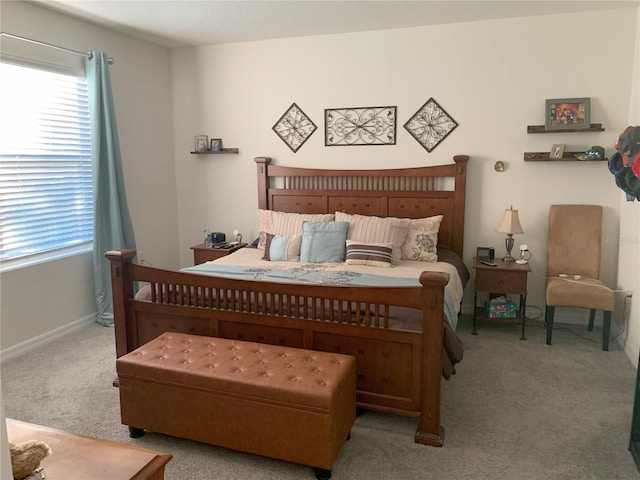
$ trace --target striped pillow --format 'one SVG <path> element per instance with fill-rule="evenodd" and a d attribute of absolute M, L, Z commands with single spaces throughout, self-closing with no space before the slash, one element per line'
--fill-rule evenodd
<path fill-rule="evenodd" d="M 265 250 L 266 234 L 287 236 L 302 235 L 303 227 L 303 222 L 307 221 L 316 222 L 328 222 L 334 220 L 334 214 L 306 214 L 282 212 L 262 209 L 258 209 L 258 222 L 259 240 L 257 248 Z"/>
<path fill-rule="evenodd" d="M 385 243 L 365 243 L 352 240 L 346 240 L 346 263 L 352 265 L 365 265 L 379 267 L 392 267 L 392 251 L 393 243 L 389 242 Z"/>
<path fill-rule="evenodd" d="M 368 216 L 356 214 L 349 214 L 342 212 L 335 212 L 335 221 L 349 221 L 349 227 L 347 239 L 357 241 L 361 243 L 392 243 L 392 264 L 396 265 L 400 263 L 402 259 L 402 246 L 406 239 L 409 227 L 409 219 L 398 218 L 394 217 L 383 217 Z"/>

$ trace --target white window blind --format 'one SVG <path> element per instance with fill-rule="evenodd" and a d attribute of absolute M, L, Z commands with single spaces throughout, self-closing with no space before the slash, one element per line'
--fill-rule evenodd
<path fill-rule="evenodd" d="M 87 85 L 84 77 L 8 63 L 0 63 L 0 261 L 16 259 L 92 242 L 93 226 L 91 159 L 91 139 Z"/>

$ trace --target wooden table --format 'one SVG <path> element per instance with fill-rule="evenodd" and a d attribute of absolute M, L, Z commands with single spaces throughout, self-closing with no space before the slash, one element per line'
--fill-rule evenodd
<path fill-rule="evenodd" d="M 223 247 L 208 246 L 204 244 L 200 244 L 192 246 L 194 261 L 194 265 L 196 265 L 217 259 L 230 254 L 241 248 L 246 247 L 248 243 L 240 243 L 238 244 L 230 245 Z"/>
<path fill-rule="evenodd" d="M 88 479 L 99 480 L 164 480 L 165 465 L 172 459 L 171 455 L 101 439 L 71 434 L 63 431 L 6 418 L 8 441 L 12 443 L 18 443 L 30 440 L 40 440 L 48 444 L 53 453 L 42 461 L 41 465 L 48 480 Z"/>
<path fill-rule="evenodd" d="M 481 306 L 477 306 L 477 299 L 479 291 L 504 294 L 519 294 L 519 307 L 516 315 L 515 320 L 521 320 L 522 326 L 521 340 L 526 340 L 525 333 L 527 287 L 527 276 L 531 269 L 529 264 L 518 264 L 514 262 L 505 262 L 499 259 L 492 260 L 493 266 L 487 265 L 477 258 L 473 258 L 473 267 L 475 271 L 474 289 L 473 334 L 477 335 L 476 326 L 478 319 L 488 319 L 488 316 L 482 315 L 483 309 Z M 507 319 L 492 319 L 495 320 L 509 320 Z"/>

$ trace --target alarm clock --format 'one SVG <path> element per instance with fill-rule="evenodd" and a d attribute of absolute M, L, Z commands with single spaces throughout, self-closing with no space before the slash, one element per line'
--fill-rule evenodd
<path fill-rule="evenodd" d="M 476 255 L 479 261 L 480 260 L 493 260 L 495 256 L 495 252 L 494 248 L 490 247 L 477 247 L 477 251 Z"/>
<path fill-rule="evenodd" d="M 226 239 L 226 237 L 225 233 L 219 232 L 212 232 L 211 234 L 212 242 L 215 246 L 215 244 L 220 244 L 225 243 Z"/>

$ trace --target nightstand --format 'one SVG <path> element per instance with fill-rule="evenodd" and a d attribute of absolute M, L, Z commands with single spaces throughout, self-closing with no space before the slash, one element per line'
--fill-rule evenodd
<path fill-rule="evenodd" d="M 214 246 L 208 246 L 203 243 L 192 247 L 194 258 L 194 265 L 196 265 L 220 258 L 236 251 L 248 245 L 246 243 L 242 243 L 222 248 L 212 247 Z"/>
<path fill-rule="evenodd" d="M 521 320 L 522 324 L 522 331 L 521 340 L 526 340 L 525 333 L 525 327 L 527 287 L 527 277 L 531 269 L 529 264 L 518 264 L 514 262 L 505 262 L 499 259 L 492 260 L 497 266 L 489 266 L 482 263 L 477 258 L 473 258 L 473 269 L 475 270 L 474 291 L 473 328 L 472 334 L 477 335 L 476 329 L 477 319 L 486 320 Z M 479 291 L 489 292 L 491 294 L 519 294 L 519 304 L 518 311 L 515 318 L 511 319 L 496 319 L 487 317 L 484 313 L 484 306 L 477 306 L 477 297 Z"/>

